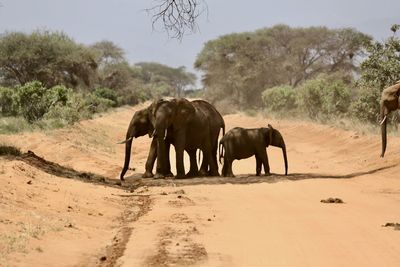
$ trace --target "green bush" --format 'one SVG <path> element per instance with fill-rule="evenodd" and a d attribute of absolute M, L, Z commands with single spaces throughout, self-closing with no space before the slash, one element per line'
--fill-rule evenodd
<path fill-rule="evenodd" d="M 51 88 L 47 89 L 45 96 L 45 101 L 49 107 L 53 106 L 57 104 L 66 105 L 69 97 L 73 92 L 72 89 L 69 89 L 62 85 L 58 85 Z"/>
<path fill-rule="evenodd" d="M 18 87 L 17 89 L 18 105 L 19 103 L 20 112 L 23 117 L 30 122 L 36 121 L 42 117 L 47 112 L 48 108 L 48 104 L 45 100 L 46 88 L 42 86 L 41 82 L 36 81 L 30 82 Z"/>
<path fill-rule="evenodd" d="M 317 79 L 310 80 L 305 83 L 299 88 L 298 95 L 298 105 L 311 119 L 324 119 L 336 116 L 342 116 L 347 113 L 351 102 L 351 91 L 341 80 L 332 81 L 322 78 L 315 78 Z"/>
<path fill-rule="evenodd" d="M 100 97 L 93 93 L 86 95 L 85 99 L 84 100 L 85 109 L 90 113 L 92 114 L 106 111 L 107 110 L 112 107 L 113 107 L 114 103 L 113 101 L 102 97 Z"/>
<path fill-rule="evenodd" d="M 14 89 L 9 88 L 5 87 L 0 87 L 0 107 L 1 115 L 6 116 L 16 116 L 18 113 L 18 105 L 16 97 L 17 97 Z"/>
<path fill-rule="evenodd" d="M 350 112 L 351 116 L 356 118 L 361 121 L 366 122 L 375 123 L 378 121 L 379 111 L 379 102 L 381 93 L 379 89 L 371 87 L 367 88 L 360 88 L 358 94 L 356 98 L 353 102 L 350 108 Z"/>
<path fill-rule="evenodd" d="M 265 106 L 267 110 L 274 112 L 278 112 L 279 113 L 295 109 L 297 107 L 296 102 L 296 91 L 292 87 L 288 86 L 279 86 L 271 88 L 265 90 L 262 94 L 262 99 Z"/>
<path fill-rule="evenodd" d="M 114 107 L 118 106 L 118 97 L 117 93 L 113 90 L 108 88 L 98 88 L 92 93 L 96 96 L 100 98 L 108 99 L 108 100 L 112 101 L 112 105 L 110 106 Z"/>

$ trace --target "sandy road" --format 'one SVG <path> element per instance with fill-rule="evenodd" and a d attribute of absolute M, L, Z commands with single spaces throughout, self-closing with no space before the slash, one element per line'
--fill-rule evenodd
<path fill-rule="evenodd" d="M 103 200 L 97 208 L 110 209 L 109 216 L 98 217 L 105 223 L 122 208 L 115 203 L 128 200 L 134 202 L 145 196 L 149 201 L 149 209 L 134 220 L 126 222 L 124 226 L 130 229 L 128 239 L 122 250 L 122 256 L 118 257 L 113 264 L 124 266 L 347 266 L 400 266 L 400 232 L 390 227 L 381 227 L 388 222 L 400 222 L 400 138 L 389 137 L 389 148 L 384 159 L 379 158 L 379 136 L 366 136 L 332 127 L 302 122 L 279 121 L 241 115 L 229 115 L 225 117 L 227 129 L 237 126 L 248 127 L 259 127 L 270 123 L 282 133 L 287 144 L 290 176 L 282 176 L 284 168 L 280 149 L 269 148 L 268 153 L 272 172 L 278 175 L 257 178 L 250 175 L 255 173 L 254 158 L 234 162 L 233 172 L 239 176 L 231 179 L 217 178 L 182 180 L 141 180 L 136 178 L 142 173 L 150 141 L 146 136 L 134 141 L 133 160 L 137 171 L 128 173 L 128 183 L 140 182 L 148 185 L 137 189 L 133 193 L 125 192 L 117 193 L 112 189 L 105 189 L 98 193 L 108 198 L 112 192 L 114 205 L 110 208 Z M 109 177 L 117 178 L 123 162 L 123 146 L 115 146 L 115 141 L 123 139 L 127 125 L 132 115 L 132 108 L 123 108 L 106 116 L 78 124 L 72 128 L 46 133 L 36 133 L 17 136 L 2 136 L 4 140 L 15 143 L 25 150 L 29 149 L 46 158 L 81 171 L 90 171 Z M 99 261 L 88 259 L 102 255 L 102 247 L 108 246 L 120 227 L 115 225 L 114 231 L 106 232 L 111 226 L 105 226 L 98 238 L 95 229 L 87 229 L 94 239 L 99 241 L 98 247 L 84 253 L 73 252 L 64 256 L 66 265 L 71 255 L 80 259 L 73 261 L 72 265 L 87 263 L 102 265 Z M 345 204 L 326 204 L 319 201 L 331 197 L 341 198 Z M 86 187 L 82 182 L 71 181 L 71 188 Z M 31 257 L 18 255 L 19 266 Z M 12 165 L 4 171 L 5 175 L 15 175 Z M 45 248 L 40 255 L 44 258 L 50 257 Z M 60 248 L 64 240 L 62 231 L 59 240 Z M 76 220 L 85 215 L 75 212 Z M 35 209 L 46 209 L 38 204 Z M 81 200 L 76 192 L 77 204 Z M 118 200 L 117 194 L 126 196 Z M 44 263 L 51 265 L 51 258 Z M 104 241 L 108 235 L 110 242 Z M 44 234 L 43 243 L 47 242 Z"/>

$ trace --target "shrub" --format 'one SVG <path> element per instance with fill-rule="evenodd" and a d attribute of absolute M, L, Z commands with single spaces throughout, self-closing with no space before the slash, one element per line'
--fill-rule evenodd
<path fill-rule="evenodd" d="M 47 104 L 48 108 L 57 104 L 66 105 L 69 97 L 73 92 L 72 89 L 69 89 L 64 86 L 60 85 L 57 85 L 47 90 L 45 96 L 45 101 Z"/>
<path fill-rule="evenodd" d="M 353 102 L 350 108 L 350 112 L 351 116 L 356 118 L 364 122 L 376 123 L 378 121 L 379 111 L 379 101 L 381 93 L 379 89 L 372 87 L 364 87 L 360 89 L 356 98 Z"/>
<path fill-rule="evenodd" d="M 18 113 L 18 104 L 17 102 L 15 90 L 5 87 L 0 87 L 0 104 L 1 114 L 4 116 L 16 116 Z"/>
<path fill-rule="evenodd" d="M 108 99 L 108 100 L 112 101 L 112 105 L 110 106 L 114 107 L 118 106 L 118 97 L 117 93 L 113 90 L 108 88 L 98 88 L 92 93 L 96 96 L 100 98 Z"/>
<path fill-rule="evenodd" d="M 114 102 L 111 100 L 104 98 L 100 97 L 93 93 L 86 95 L 84 102 L 85 107 L 89 113 L 93 114 L 96 113 L 103 112 L 107 110 L 114 105 Z"/>
<path fill-rule="evenodd" d="M 322 119 L 344 115 L 348 111 L 351 100 L 351 91 L 341 80 L 329 81 L 323 78 L 315 78 L 317 79 L 310 80 L 305 83 L 299 88 L 298 97 L 298 104 L 301 109 L 305 111 L 308 116 L 313 119 Z"/>
<path fill-rule="evenodd" d="M 43 117 L 43 115 L 47 112 L 48 108 L 48 104 L 45 100 L 45 95 L 47 88 L 43 87 L 41 83 L 37 81 L 29 82 L 24 85 L 17 88 L 18 102 L 20 110 L 21 115 L 30 122 L 35 121 Z"/>
<path fill-rule="evenodd" d="M 267 110 L 274 112 L 283 112 L 291 110 L 297 108 L 296 101 L 296 91 L 292 87 L 288 86 L 278 86 L 276 87 L 270 88 L 266 90 L 262 93 L 262 100 L 265 105 Z"/>

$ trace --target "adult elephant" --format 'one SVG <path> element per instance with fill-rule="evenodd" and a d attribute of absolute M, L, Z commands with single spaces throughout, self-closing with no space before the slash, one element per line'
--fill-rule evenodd
<path fill-rule="evenodd" d="M 147 134 L 151 137 L 153 137 L 145 167 L 145 172 L 143 175 L 144 178 L 153 177 L 152 171 L 157 155 L 157 140 L 153 133 L 155 133 L 153 124 L 154 120 L 153 114 L 158 106 L 162 106 L 167 104 L 168 100 L 160 100 L 158 101 L 154 101 L 150 106 L 135 113 L 130 122 L 126 135 L 126 140 L 120 143 L 125 143 L 125 159 L 123 168 L 120 175 L 120 179 L 124 181 L 124 176 L 128 170 L 130 160 L 132 143 L 133 139 Z M 212 156 L 211 160 L 217 165 L 216 154 L 217 152 L 218 138 L 221 127 L 224 135 L 225 131 L 225 126 L 223 118 L 217 110 L 209 103 L 203 100 L 196 100 L 191 103 L 198 108 L 206 117 L 208 121 L 210 138 L 212 149 Z M 199 172 L 197 167 L 196 158 L 196 149 L 194 149 L 190 142 L 184 147 L 190 157 L 190 170 L 187 176 L 207 175 L 219 175 L 217 171 L 209 169 L 209 161 L 203 157 L 203 162 Z M 161 161 L 157 161 L 156 177 L 173 176 L 170 166 L 169 157 L 170 156 L 166 156 L 164 160 L 165 167 L 164 171 L 161 166 Z M 171 143 L 175 144 L 174 132 L 171 125 L 166 131 L 167 133 L 164 140 L 165 146 L 165 154 L 169 155 L 169 149 Z M 187 135 L 198 135 L 191 128 L 187 129 Z"/>
<path fill-rule="evenodd" d="M 188 152 L 191 162 L 191 167 L 188 176 L 194 176 L 198 173 L 195 161 L 195 155 L 197 148 L 203 152 L 203 163 L 200 169 L 200 175 L 219 175 L 216 158 L 218 138 L 220 128 L 225 128 L 222 117 L 211 104 L 201 100 L 196 100 L 191 102 L 183 98 L 167 101 L 159 102 L 155 108 L 152 115 L 152 121 L 154 128 L 154 135 L 157 140 L 157 165 L 161 166 L 161 174 L 167 170 L 167 159 L 168 155 L 165 149 L 166 137 L 172 130 L 172 138 L 171 143 L 174 145 L 176 153 L 176 168 L 177 172 L 176 177 L 180 178 L 185 176 L 185 171 L 183 157 L 184 149 Z"/>
<path fill-rule="evenodd" d="M 128 129 L 126 135 L 126 140 L 119 143 L 121 144 L 125 144 L 125 156 L 124 165 L 120 175 L 120 179 L 124 181 L 124 176 L 128 170 L 130 161 L 131 154 L 131 150 L 133 139 L 143 136 L 147 134 L 152 137 L 154 130 L 153 125 L 151 121 L 151 115 L 154 110 L 158 102 L 165 100 L 158 100 L 160 101 L 155 101 L 150 105 L 148 107 L 135 112 L 129 124 Z M 145 166 L 145 172 L 143 175 L 144 178 L 151 177 L 153 176 L 152 171 L 157 154 L 157 146 L 156 142 L 157 140 L 153 138 L 150 148 L 147 160 Z M 167 169 L 163 175 L 166 176 L 173 176 L 169 167 L 168 169 L 169 162 L 166 161 Z M 166 150 L 169 150 L 170 141 L 170 135 L 166 140 Z M 157 172 L 161 172 L 161 168 L 158 164 L 157 168 Z"/>
<path fill-rule="evenodd" d="M 381 123 L 380 121 L 381 128 L 382 146 L 381 157 L 385 157 L 384 156 L 386 150 L 387 142 L 387 117 L 389 113 L 396 110 L 400 108 L 400 103 L 399 99 L 400 95 L 400 81 L 397 82 L 397 83 L 393 85 L 386 88 L 382 91 L 380 103 L 380 113 Z"/>

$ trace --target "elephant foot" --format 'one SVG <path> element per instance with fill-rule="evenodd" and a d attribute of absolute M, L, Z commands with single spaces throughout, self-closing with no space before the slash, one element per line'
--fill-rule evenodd
<path fill-rule="evenodd" d="M 169 172 L 163 175 L 166 177 L 174 177 L 173 173 L 171 172 Z"/>
<path fill-rule="evenodd" d="M 165 175 L 160 173 L 156 173 L 154 176 L 155 179 L 164 179 L 165 177 Z"/>
<path fill-rule="evenodd" d="M 217 171 L 210 171 L 209 174 L 209 176 L 220 176 L 219 172 Z"/>
<path fill-rule="evenodd" d="M 199 176 L 199 172 L 197 171 L 189 171 L 186 175 L 186 177 L 194 177 Z"/>
<path fill-rule="evenodd" d="M 185 175 L 183 174 L 178 174 L 174 177 L 177 179 L 180 179 L 185 178 Z"/>
<path fill-rule="evenodd" d="M 260 176 L 260 173 L 256 173 L 256 176 Z"/>
<path fill-rule="evenodd" d="M 269 172 L 265 173 L 265 176 L 271 176 L 271 174 L 272 173 Z"/>
<path fill-rule="evenodd" d="M 146 171 L 142 176 L 142 178 L 150 178 L 154 177 L 154 174 L 152 172 Z"/>
<path fill-rule="evenodd" d="M 207 171 L 202 169 L 202 171 L 201 169 L 198 173 L 198 176 L 203 176 L 201 177 L 205 176 L 208 176 L 208 172 Z"/>

